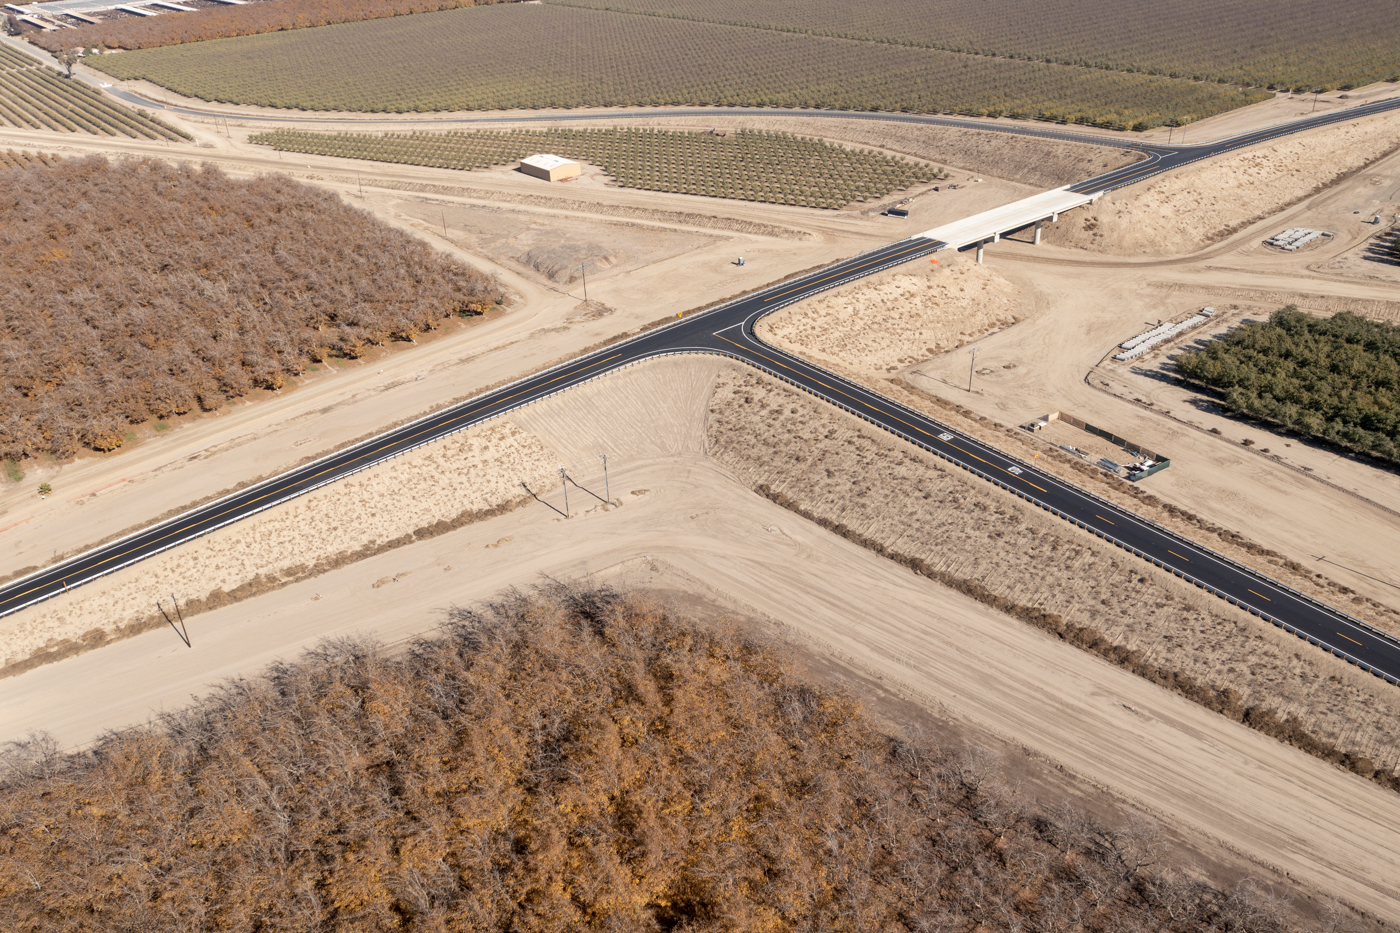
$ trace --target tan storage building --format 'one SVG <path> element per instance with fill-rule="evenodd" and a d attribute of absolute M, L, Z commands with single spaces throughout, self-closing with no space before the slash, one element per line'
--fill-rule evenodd
<path fill-rule="evenodd" d="M 581 176 L 582 167 L 580 163 L 569 160 L 550 154 L 537 154 L 521 160 L 521 171 L 527 174 L 550 181 L 557 181 L 568 178 Z"/>

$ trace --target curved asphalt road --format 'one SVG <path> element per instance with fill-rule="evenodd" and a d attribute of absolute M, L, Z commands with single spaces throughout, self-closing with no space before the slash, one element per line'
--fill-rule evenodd
<path fill-rule="evenodd" d="M 0 617 L 432 441 L 623 367 L 659 355 L 696 352 L 724 354 L 768 371 L 799 388 L 843 408 L 1172 573 L 1393 683 L 1400 683 L 1400 641 L 1224 557 L 895 402 L 758 340 L 753 327 L 761 317 L 812 295 L 946 248 L 946 244 L 914 236 L 653 330 L 439 412 L 1 587 Z M 1073 186 L 1084 193 L 1110 190 L 1207 156 L 1311 128 L 1400 107 L 1399 99 L 1265 129 L 1204 146 L 1150 152 L 1148 159 Z"/>
<path fill-rule="evenodd" d="M 263 123 L 285 123 L 361 127 L 371 122 L 391 122 L 395 124 L 449 127 L 464 124 L 530 123 L 666 117 L 719 116 L 779 116 L 850 119 L 913 123 L 1025 135 L 1134 150 L 1155 148 L 1126 138 L 1109 137 L 1053 128 L 1054 124 L 1010 120 L 1002 122 L 936 115 L 893 112 L 842 111 L 804 108 L 749 108 L 720 106 L 704 107 L 630 108 L 597 112 L 552 111 L 513 117 L 498 116 L 407 118 L 389 114 L 381 121 L 373 121 L 374 114 L 366 113 L 357 118 L 307 117 L 289 112 L 287 116 L 230 114 L 172 105 L 83 76 L 83 80 L 132 105 L 159 109 L 184 116 Z"/>

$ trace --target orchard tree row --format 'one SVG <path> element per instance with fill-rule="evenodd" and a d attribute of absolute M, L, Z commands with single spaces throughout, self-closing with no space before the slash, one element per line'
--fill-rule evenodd
<path fill-rule="evenodd" d="M 1310 315 L 1290 305 L 1275 312 L 1267 322 L 1248 322 L 1201 350 L 1183 354 L 1176 364 L 1182 376 L 1220 392 L 1226 405 L 1242 414 L 1278 423 L 1290 429 L 1393 460 L 1400 460 L 1400 326 L 1372 320 L 1345 311 L 1327 319 Z"/>
<path fill-rule="evenodd" d="M 148 80 L 204 100 L 313 111 L 416 112 L 634 106 L 711 105 L 1012 116 L 1126 129 L 1185 123 L 1271 97 L 1270 93 L 1214 83 L 929 49 L 552 5 L 508 3 L 477 9 L 455 10 L 100 56 L 90 62 L 118 78 Z"/>
<path fill-rule="evenodd" d="M 479 313 L 501 298 L 494 280 L 438 254 L 414 238 L 342 203 L 337 196 L 278 175 L 235 181 L 213 167 L 196 168 L 146 159 L 110 163 L 101 156 L 0 170 L 0 458 L 16 459 L 46 452 L 65 458 L 84 448 L 110 450 L 120 446 L 130 425 L 190 412 L 214 410 L 258 388 L 275 389 L 328 356 L 355 358 L 376 344 L 413 339 L 450 315 Z"/>
<path fill-rule="evenodd" d="M 931 164 L 783 133 L 742 131 L 727 135 L 642 129 L 556 129 L 511 131 L 386 134 L 347 133 L 329 134 L 281 129 L 250 137 L 250 141 L 286 151 L 465 170 L 487 168 L 544 152 L 600 166 L 624 187 L 836 209 L 854 201 L 878 198 L 897 190 L 945 176 Z"/>

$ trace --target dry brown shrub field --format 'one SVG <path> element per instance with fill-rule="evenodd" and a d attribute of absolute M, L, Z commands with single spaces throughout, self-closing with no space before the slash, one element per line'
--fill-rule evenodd
<path fill-rule="evenodd" d="M 981 482 L 947 468 L 911 448 L 895 449 L 850 418 L 834 418 L 819 402 L 759 375 L 730 369 L 717 382 L 707 429 L 707 451 L 753 489 L 857 542 L 1229 716 L 1400 790 L 1400 699 L 1393 687 L 1334 662 L 1329 656 L 1152 568 Z M 1355 709 L 1393 712 L 1358 718 Z"/>
<path fill-rule="evenodd" d="M 1246 85 L 1306 89 L 1323 85 L 1347 87 L 1400 78 L 1400 7 L 1368 0 L 1342 0 L 1321 10 L 1304 4 L 1281 5 L 1268 0 L 1224 0 L 1214 3 L 1106 3 L 1101 0 L 995 0 L 970 6 L 955 0 L 892 0 L 876 3 L 854 3 L 849 0 L 768 0 L 760 5 L 744 0 L 549 0 L 572 5 L 752 27 L 903 44 L 970 54 L 998 56 Z"/>
<path fill-rule="evenodd" d="M 66 457 L 85 447 L 108 451 L 121 445 L 128 425 L 196 410 L 212 410 L 256 388 L 276 389 L 313 362 L 334 354 L 355 357 L 373 344 L 412 339 L 451 315 L 481 313 L 502 294 L 496 281 L 437 253 L 418 240 L 346 205 L 335 195 L 276 174 L 238 181 L 212 167 L 196 168 L 148 159 L 111 163 L 101 156 L 7 172 L 0 210 L 0 459 L 47 452 Z"/>
<path fill-rule="evenodd" d="M 35 44 L 52 52 L 67 48 L 100 47 L 129 50 L 321 26 L 401 15 L 489 4 L 502 0 L 279 0 L 275 3 L 254 3 L 198 10 L 195 14 L 164 11 L 157 17 L 127 16 L 73 29 L 33 34 L 30 38 Z"/>
<path fill-rule="evenodd" d="M 208 100 L 310 110 L 392 112 L 694 104 L 930 112 L 1001 112 L 1122 127 L 1201 118 L 1263 99 L 1270 95 L 1219 84 L 901 46 L 542 4 L 505 3 L 478 9 L 463 9 L 101 56 L 93 65 L 121 79 L 146 79 L 187 95 Z"/>
<path fill-rule="evenodd" d="M 331 134 L 285 129 L 250 136 L 250 141 L 286 151 L 467 170 L 516 161 L 542 151 L 599 166 L 624 187 L 837 209 L 853 201 L 877 198 L 913 185 L 938 179 L 946 175 L 933 165 L 784 133 L 745 131 L 727 134 L 628 129 L 573 129 L 391 134 Z"/>
<path fill-rule="evenodd" d="M 44 129 L 62 132 L 81 132 L 99 135 L 171 140 L 188 139 L 188 134 L 143 112 L 135 112 L 113 102 L 89 85 L 60 76 L 57 71 L 14 49 L 0 44 L 0 126 L 11 125 L 23 129 Z"/>
<path fill-rule="evenodd" d="M 1229 893 L 1166 867 L 1165 837 L 1141 815 L 1110 828 L 1071 808 L 1039 809 L 1006 785 L 985 753 L 893 738 L 876 730 L 852 696 L 815 686 L 796 675 L 783 651 L 726 620 L 703 625 L 640 596 L 560 586 L 450 614 L 440 634 L 392 657 L 372 644 L 341 641 L 216 690 L 208 699 L 144 728 L 109 735 L 88 752 L 63 757 L 42 736 L 8 746 L 0 764 L 0 871 L 0 922 L 6 929 L 279 930 L 901 930 L 1078 929 L 1088 931 L 1287 930 L 1287 901 L 1247 881 Z"/>

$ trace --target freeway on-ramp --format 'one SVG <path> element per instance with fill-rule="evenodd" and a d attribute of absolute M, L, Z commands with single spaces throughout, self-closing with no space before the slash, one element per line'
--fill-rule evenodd
<path fill-rule="evenodd" d="M 1259 573 L 862 386 L 759 341 L 753 327 L 765 315 L 823 291 L 952 246 L 922 235 L 896 242 L 643 333 L 425 417 L 0 587 L 0 616 L 8 614 L 403 453 L 636 362 L 675 353 L 718 353 L 751 364 L 925 449 L 1171 573 L 1393 683 L 1400 683 L 1400 641 Z M 1151 158 L 1070 187 L 1083 195 L 1106 191 L 1197 159 L 1316 126 L 1400 108 L 1400 99 L 1325 115 Z"/>

